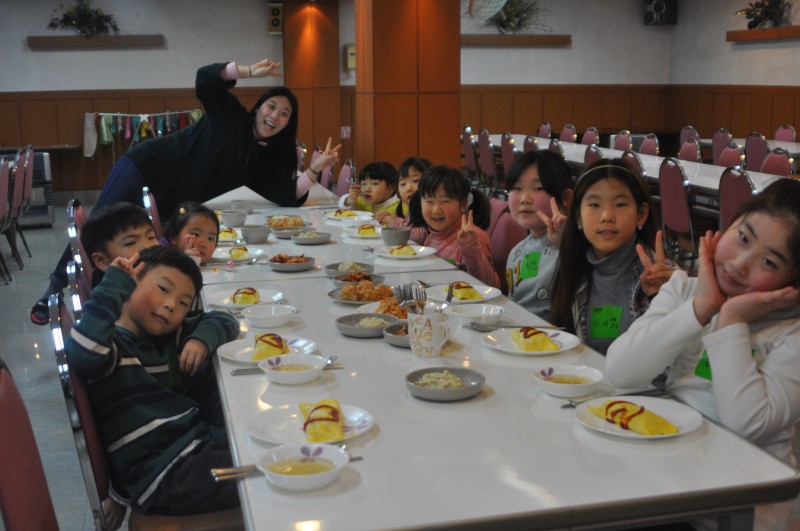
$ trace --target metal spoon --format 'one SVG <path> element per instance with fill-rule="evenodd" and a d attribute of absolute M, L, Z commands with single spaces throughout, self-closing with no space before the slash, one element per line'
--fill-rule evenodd
<path fill-rule="evenodd" d="M 519 328 L 525 326 L 531 326 L 529 325 L 517 325 L 513 324 L 495 325 L 486 325 L 476 322 L 471 322 L 470 325 L 474 330 L 481 332 L 490 332 L 495 331 L 500 329 L 511 328 Z M 536 325 L 533 327 L 540 329 L 559 330 L 563 330 L 565 327 L 560 327 L 549 325 Z"/>

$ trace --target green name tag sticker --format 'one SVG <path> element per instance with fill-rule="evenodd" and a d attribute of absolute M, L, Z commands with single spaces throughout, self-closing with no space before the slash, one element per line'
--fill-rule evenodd
<path fill-rule="evenodd" d="M 541 260 L 541 252 L 539 251 L 527 254 L 523 258 L 520 273 L 520 279 L 534 278 L 538 276 L 540 260 Z"/>
<path fill-rule="evenodd" d="M 620 330 L 621 319 L 623 308 L 622 306 L 598 306 L 592 308 L 591 319 L 591 336 L 598 339 L 615 339 L 619 336 Z"/>
<path fill-rule="evenodd" d="M 708 357 L 707 352 L 704 348 L 699 361 L 695 369 L 695 375 L 702 378 L 712 381 L 712 375 L 709 358 Z"/>
<path fill-rule="evenodd" d="M 456 265 L 455 259 L 445 259 L 445 261 L 453 265 Z"/>

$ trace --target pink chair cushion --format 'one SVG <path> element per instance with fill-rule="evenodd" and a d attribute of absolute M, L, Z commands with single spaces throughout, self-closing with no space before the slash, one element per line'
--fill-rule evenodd
<path fill-rule="evenodd" d="M 685 177 L 680 167 L 676 162 L 667 158 L 661 165 L 659 175 L 659 186 L 660 190 L 662 218 L 665 226 L 669 229 L 682 234 L 689 233 L 691 229 L 691 218 L 689 209 L 687 192 L 685 186 Z"/>
<path fill-rule="evenodd" d="M 581 139 L 581 144 L 588 145 L 594 144 L 598 144 L 599 140 L 599 135 L 597 129 L 593 127 L 589 127 L 584 133 Z"/>
<path fill-rule="evenodd" d="M 718 162 L 723 149 L 731 143 L 732 139 L 730 133 L 726 130 L 721 128 L 715 132 L 712 138 L 712 161 L 714 164 L 723 165 Z"/>
<path fill-rule="evenodd" d="M 508 255 L 515 245 L 527 236 L 527 231 L 515 221 L 508 212 L 503 212 L 497 221 L 491 237 L 492 254 L 494 265 L 501 282 L 501 289 L 505 295 L 508 293 L 508 288 L 506 274 L 506 268 Z"/>
<path fill-rule="evenodd" d="M 769 147 L 764 138 L 759 135 L 752 134 L 745 140 L 745 168 L 749 171 L 761 171 L 761 167 L 769 152 Z"/>
<path fill-rule="evenodd" d="M 764 173 L 786 177 L 790 175 L 792 171 L 790 158 L 788 152 L 782 149 L 776 149 L 769 153 L 763 161 L 760 171 Z"/>
<path fill-rule="evenodd" d="M 734 220 L 734 216 L 741 204 L 753 195 L 753 190 L 747 176 L 746 172 L 730 168 L 728 168 L 723 173 L 720 179 L 719 190 L 720 199 L 719 206 L 720 214 L 719 221 L 720 231 L 725 231 Z"/>
<path fill-rule="evenodd" d="M 352 176 L 352 169 L 350 165 L 345 162 L 340 170 L 338 177 L 336 191 L 336 195 L 341 196 L 347 194 Z"/>
<path fill-rule="evenodd" d="M 701 153 L 698 141 L 695 137 L 688 137 L 682 144 L 677 157 L 681 160 L 695 162 L 701 162 Z"/>

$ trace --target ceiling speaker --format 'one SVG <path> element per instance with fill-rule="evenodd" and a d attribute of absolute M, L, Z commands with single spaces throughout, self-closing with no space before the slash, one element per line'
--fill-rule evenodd
<path fill-rule="evenodd" d="M 677 24 L 677 17 L 678 5 L 677 0 L 644 0 L 644 25 L 658 25 Z"/>
<path fill-rule="evenodd" d="M 271 34 L 283 34 L 283 4 L 277 3 L 268 3 L 268 32 Z"/>

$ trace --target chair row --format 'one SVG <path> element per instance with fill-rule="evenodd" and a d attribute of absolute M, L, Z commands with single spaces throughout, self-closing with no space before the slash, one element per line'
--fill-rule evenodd
<path fill-rule="evenodd" d="M 34 148 L 30 145 L 22 150 L 18 150 L 14 159 L 12 173 L 10 161 L 6 158 L 0 159 L 0 232 L 5 235 L 11 249 L 12 255 L 21 270 L 24 266 L 22 256 L 17 245 L 17 236 L 18 234 L 29 257 L 32 256 L 26 240 L 19 223 L 20 217 L 29 209 L 32 193 L 32 187 L 34 159 Z M 6 285 L 12 278 L 8 267 L 0 252 L 0 273 Z"/>
<path fill-rule="evenodd" d="M 735 142 L 729 132 L 723 128 L 718 128 L 712 137 L 712 163 L 722 166 L 742 165 L 748 170 L 783 176 L 790 176 L 794 170 L 794 161 L 789 153 L 784 149 L 780 147 L 771 150 L 767 141 L 761 133 L 753 132 L 746 138 L 744 148 Z M 784 138 L 794 138 L 794 128 L 790 126 L 782 126 L 778 131 L 785 130 L 792 132 Z M 690 137 L 685 143 L 693 143 Z"/>

